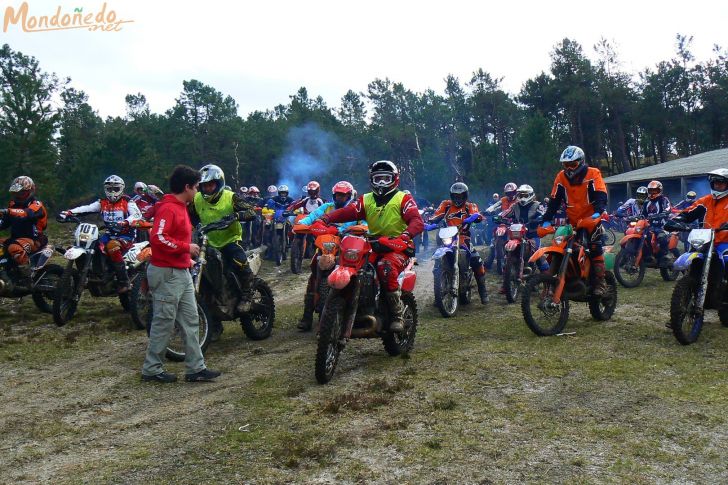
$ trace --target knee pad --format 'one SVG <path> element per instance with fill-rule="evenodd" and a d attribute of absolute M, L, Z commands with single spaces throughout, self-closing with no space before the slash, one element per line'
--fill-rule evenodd
<path fill-rule="evenodd" d="M 7 250 L 17 265 L 18 264 L 23 265 L 27 263 L 29 254 L 32 248 L 29 244 L 23 244 L 15 242 L 7 246 Z"/>
<path fill-rule="evenodd" d="M 121 250 L 121 244 L 119 241 L 111 239 L 105 246 L 107 254 L 111 255 Z"/>

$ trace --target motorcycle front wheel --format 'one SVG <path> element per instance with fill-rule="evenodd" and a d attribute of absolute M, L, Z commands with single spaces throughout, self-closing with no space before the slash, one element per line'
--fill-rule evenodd
<path fill-rule="evenodd" d="M 643 259 L 637 267 L 636 263 L 637 254 L 634 249 L 633 245 L 629 244 L 626 247 L 622 248 L 615 258 L 614 265 L 614 271 L 617 281 L 626 288 L 634 288 L 640 285 L 644 277 L 646 267 Z"/>
<path fill-rule="evenodd" d="M 346 300 L 337 294 L 336 296 L 330 297 L 326 303 L 320 319 L 320 328 L 315 363 L 315 372 L 316 380 L 321 384 L 326 384 L 331 380 L 336 369 L 343 346 L 340 342 L 343 331 Z"/>
<path fill-rule="evenodd" d="M 293 274 L 300 274 L 302 269 L 303 249 L 303 239 L 296 237 L 293 241 L 291 248 L 290 259 L 290 269 Z"/>
<path fill-rule="evenodd" d="M 83 288 L 78 289 L 79 283 L 79 275 L 75 267 L 73 262 L 69 262 L 64 270 L 53 298 L 53 308 L 52 306 L 53 319 L 57 326 L 63 326 L 71 320 L 76 311 L 79 299 L 75 298 L 76 294 L 82 292 Z"/>
<path fill-rule="evenodd" d="M 458 298 L 456 289 L 454 287 L 454 270 L 449 267 L 443 267 L 442 261 L 439 261 L 433 270 L 434 294 L 435 304 L 444 318 L 448 318 L 454 316 L 458 308 Z"/>
<path fill-rule="evenodd" d="M 508 303 L 515 303 L 517 300 L 520 284 L 518 272 L 518 260 L 514 257 L 510 257 L 506 259 L 503 283 L 506 299 Z"/>
<path fill-rule="evenodd" d="M 53 310 L 53 298 L 63 276 L 64 270 L 61 266 L 54 264 L 49 264 L 39 271 L 40 274 L 35 278 L 32 295 L 32 298 L 37 308 L 44 313 L 52 314 Z"/>
<path fill-rule="evenodd" d="M 551 298 L 558 284 L 558 279 L 548 274 L 541 273 L 533 275 L 529 278 L 522 292 L 521 301 L 521 307 L 525 322 L 531 331 L 538 336 L 551 336 L 562 332 L 568 320 L 569 312 L 569 300 L 562 300 L 558 303 L 554 303 Z"/>
<path fill-rule="evenodd" d="M 676 282 L 671 299 L 670 316 L 670 326 L 676 339 L 683 345 L 688 345 L 694 343 L 698 338 L 703 326 L 703 315 L 695 315 L 697 294 L 699 283 L 697 279 L 691 276 L 686 276 Z"/>

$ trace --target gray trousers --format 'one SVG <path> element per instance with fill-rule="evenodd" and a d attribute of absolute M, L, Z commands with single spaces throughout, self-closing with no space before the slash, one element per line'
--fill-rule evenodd
<path fill-rule="evenodd" d="M 163 360 L 168 343 L 173 333 L 176 321 L 182 333 L 185 343 L 185 358 L 186 374 L 193 374 L 206 368 L 199 342 L 199 319 L 191 274 L 185 269 L 159 267 L 149 264 L 147 271 L 147 277 L 153 301 L 153 313 L 146 356 L 141 374 L 152 376 L 163 372 Z"/>

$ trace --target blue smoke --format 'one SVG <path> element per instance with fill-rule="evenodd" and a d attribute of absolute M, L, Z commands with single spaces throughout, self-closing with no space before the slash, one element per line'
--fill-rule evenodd
<path fill-rule="evenodd" d="M 334 134 L 323 130 L 315 123 L 310 122 L 304 125 L 292 128 L 288 132 L 286 139 L 286 147 L 284 153 L 275 163 L 279 177 L 277 185 L 286 184 L 290 190 L 290 196 L 296 199 L 301 196 L 302 189 L 309 181 L 316 180 L 321 184 L 321 195 L 324 199 L 331 200 L 331 187 L 340 180 L 347 180 L 355 185 L 356 189 L 361 193 L 363 180 L 366 180 L 366 160 L 361 149 L 352 147 L 345 143 Z"/>

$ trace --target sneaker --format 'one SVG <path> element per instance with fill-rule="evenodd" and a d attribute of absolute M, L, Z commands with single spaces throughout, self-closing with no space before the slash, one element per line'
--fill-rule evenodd
<path fill-rule="evenodd" d="M 185 374 L 185 381 L 190 382 L 210 382 L 221 375 L 221 372 L 212 370 L 206 368 L 196 373 L 190 374 Z"/>
<path fill-rule="evenodd" d="M 142 381 L 145 382 L 172 383 L 177 381 L 177 376 L 173 374 L 164 371 L 153 376 L 142 374 Z"/>

